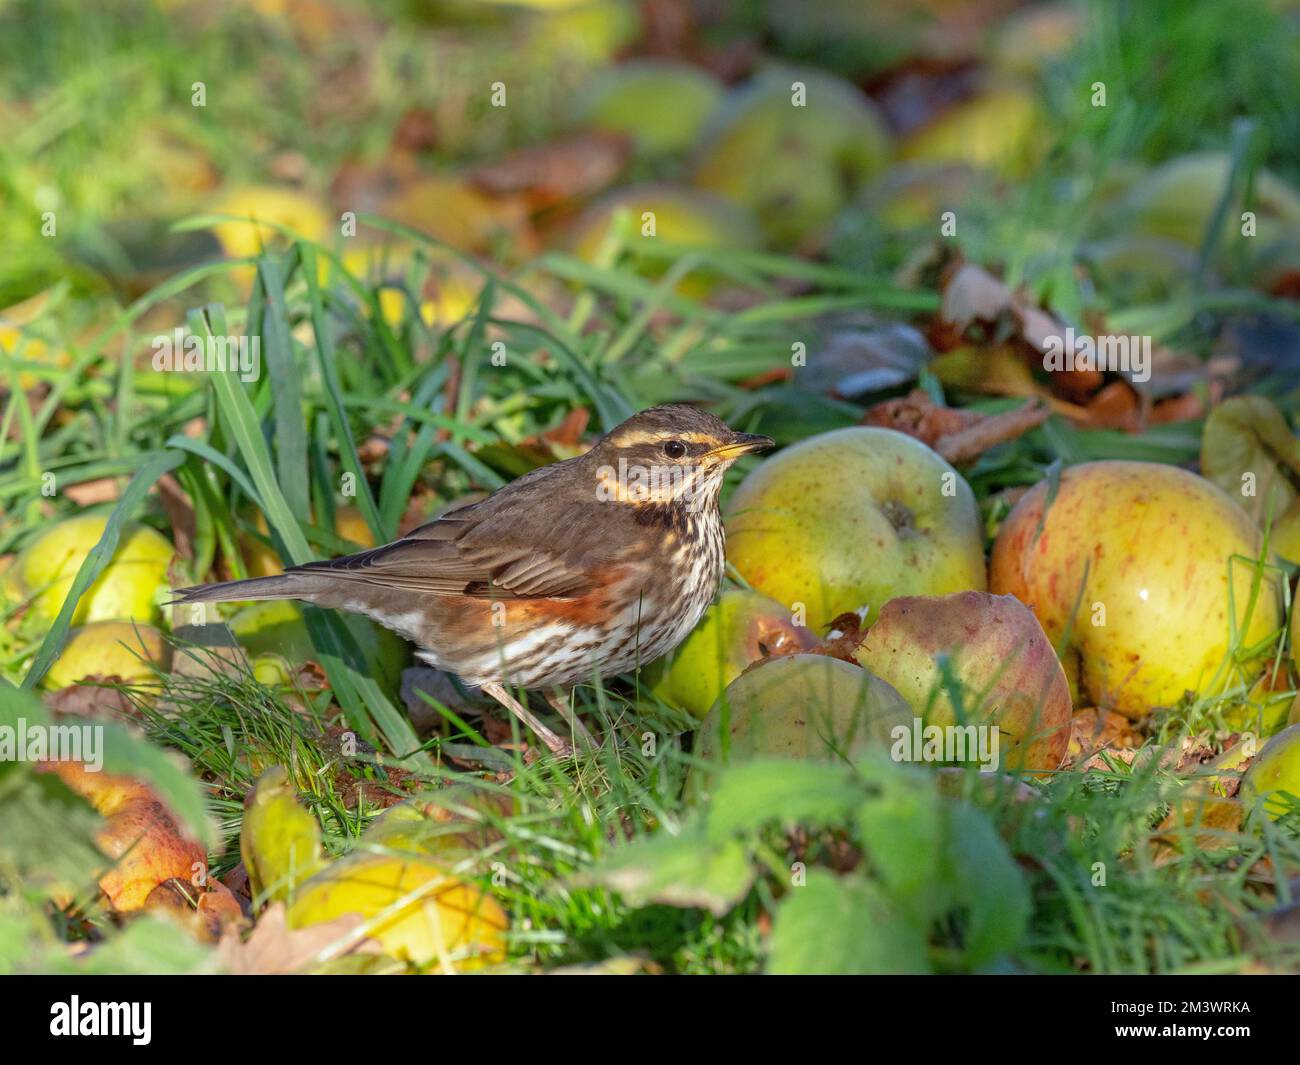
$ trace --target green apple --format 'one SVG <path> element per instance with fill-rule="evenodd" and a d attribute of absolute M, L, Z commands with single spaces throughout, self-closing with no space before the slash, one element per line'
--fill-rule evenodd
<path fill-rule="evenodd" d="M 986 589 L 981 523 L 971 488 L 952 466 L 919 440 L 893 430 L 873 427 L 850 427 L 811 437 L 763 462 L 738 487 L 729 502 L 726 523 L 728 558 L 753 588 L 791 607 L 802 603 L 807 626 L 818 632 L 837 615 L 865 607 L 874 612 L 896 596 Z"/>
<path fill-rule="evenodd" d="M 728 686 L 696 732 L 695 755 L 711 766 L 762 757 L 784 757 L 818 760 L 851 759 L 871 747 L 887 749 L 896 726 L 910 726 L 914 714 L 904 699 L 889 684 L 860 667 L 826 655 L 800 654 L 771 659 L 750 668 Z M 702 768 L 688 779 L 688 795 L 699 796 L 710 770 Z"/>
<path fill-rule="evenodd" d="M 1059 766 L 1068 746 L 1071 705 L 1068 681 L 1049 640 L 1031 612 L 1015 598 L 973 591 L 941 596 L 901 597 L 887 603 L 854 655 L 864 667 L 895 687 L 925 724 L 991 726 L 997 728 L 1000 766 L 1051 771 Z M 943 669 L 945 661 L 960 694 L 961 720 Z"/>
<path fill-rule="evenodd" d="M 715 76 L 698 66 L 666 60 L 644 59 L 625 62 L 601 72 L 579 95 L 583 103 L 578 118 L 597 129 L 626 135 L 634 141 L 639 152 L 649 156 L 660 156 L 685 151 L 693 146 L 704 122 L 723 96 L 723 88 Z"/>
<path fill-rule="evenodd" d="M 650 688 L 660 698 L 701 719 L 714 704 L 724 689 L 750 665 L 765 657 L 810 650 L 820 642 L 811 631 L 794 623 L 789 610 L 774 600 L 750 590 L 728 589 L 713 604 L 693 631 L 675 651 L 648 667 Z"/>
<path fill-rule="evenodd" d="M 873 104 L 853 85 L 818 70 L 784 69 L 766 72 L 727 98 L 704 131 L 702 149 L 696 161 L 694 181 L 701 188 L 722 195 L 752 211 L 761 222 L 770 245 L 789 248 L 816 241 L 837 213 L 868 180 L 886 166 L 891 151 L 885 127 Z"/>
<path fill-rule="evenodd" d="M 1249 811 L 1262 801 L 1262 808 L 1270 819 L 1277 820 L 1289 810 L 1300 807 L 1300 725 L 1291 725 L 1268 740 L 1260 750 L 1256 759 L 1242 779 L 1240 796 Z M 1288 793 L 1293 797 L 1290 801 L 1281 793 Z"/>
<path fill-rule="evenodd" d="M 1199 251 L 1226 188 L 1233 165 L 1227 152 L 1206 151 L 1187 154 L 1166 162 L 1135 183 L 1118 211 L 1126 222 L 1125 231 L 1167 237 Z M 1254 176 L 1251 209 L 1257 216 L 1259 233 L 1264 234 L 1300 225 L 1300 192 L 1280 177 L 1268 171 L 1260 171 Z M 1232 200 L 1230 218 L 1237 219 L 1241 206 L 1239 192 Z"/>
<path fill-rule="evenodd" d="M 1034 611 L 1078 690 L 1076 701 L 1138 718 L 1155 708 L 1173 706 L 1189 691 L 1212 696 L 1260 674 L 1263 662 L 1232 668 L 1229 656 L 1235 630 L 1240 648 L 1258 647 L 1281 627 L 1280 586 L 1275 574 L 1265 573 L 1254 608 L 1249 608 L 1254 567 L 1262 537 L 1248 516 L 1221 490 L 1203 478 L 1171 466 L 1146 462 L 1098 461 L 1065 470 L 1053 492 L 1044 481 L 1023 496 L 1005 522 L 994 545 L 990 569 L 991 591 L 1014 595 Z"/>

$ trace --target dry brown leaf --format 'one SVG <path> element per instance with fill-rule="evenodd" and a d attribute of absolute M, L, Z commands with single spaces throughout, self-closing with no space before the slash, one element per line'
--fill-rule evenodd
<path fill-rule="evenodd" d="M 64 495 L 79 506 L 86 507 L 101 503 L 114 501 L 119 497 L 120 487 L 117 477 L 104 477 L 64 487 Z"/>
<path fill-rule="evenodd" d="M 933 448 L 948 461 L 955 464 L 970 461 L 997 444 L 1016 438 L 1045 421 L 1050 413 L 1049 407 L 1036 396 L 1029 399 L 1021 408 L 995 415 L 983 415 L 976 412 L 939 406 L 923 391 L 915 390 L 906 397 L 882 402 L 868 409 L 863 419 L 864 424 L 881 426 L 903 432 L 920 440 Z"/>
<path fill-rule="evenodd" d="M 1062 768 L 1073 768 L 1083 772 L 1095 770 L 1104 772 L 1109 770 L 1107 758 L 1131 765 L 1144 739 L 1128 719 L 1117 713 L 1088 707 L 1077 711 L 1071 718 L 1071 732 L 1066 755 Z"/>
<path fill-rule="evenodd" d="M 233 975 L 273 975 L 303 972 L 338 957 L 350 954 L 379 953 L 379 945 L 373 940 L 364 938 L 358 931 L 366 922 L 361 914 L 348 914 L 331 921 L 315 924 L 302 929 L 290 929 L 287 925 L 284 903 L 276 902 L 266 909 L 246 939 L 242 938 L 238 929 L 229 926 L 217 945 L 217 957 L 223 968 Z"/>
<path fill-rule="evenodd" d="M 631 153 L 631 143 L 628 138 L 608 132 L 591 132 L 518 150 L 472 169 L 468 175 L 470 182 L 478 189 L 493 196 L 526 195 L 534 210 L 593 195 L 610 185 L 622 171 Z"/>

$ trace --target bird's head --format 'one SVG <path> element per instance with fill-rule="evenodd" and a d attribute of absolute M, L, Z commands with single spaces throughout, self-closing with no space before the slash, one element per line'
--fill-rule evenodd
<path fill-rule="evenodd" d="M 698 507 L 716 504 L 725 470 L 743 455 L 772 448 L 774 442 L 766 437 L 735 432 L 715 416 L 687 405 L 662 405 L 637 413 L 601 438 L 588 455 L 597 470 L 598 495 L 604 501 L 637 504 L 658 504 L 678 503 Z"/>

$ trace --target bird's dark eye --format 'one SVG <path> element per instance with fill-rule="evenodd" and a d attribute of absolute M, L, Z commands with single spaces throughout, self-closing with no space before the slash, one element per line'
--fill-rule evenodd
<path fill-rule="evenodd" d="M 671 459 L 679 459 L 685 456 L 687 449 L 685 444 L 678 440 L 669 440 L 663 446 L 663 450 L 666 456 Z"/>

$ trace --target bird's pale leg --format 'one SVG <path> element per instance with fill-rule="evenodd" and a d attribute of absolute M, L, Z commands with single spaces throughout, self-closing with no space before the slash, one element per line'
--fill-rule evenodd
<path fill-rule="evenodd" d="M 495 699 L 512 713 L 541 739 L 553 754 L 563 756 L 572 753 L 572 745 L 548 728 L 508 692 L 503 685 L 495 682 L 480 684 L 481 690 Z"/>
<path fill-rule="evenodd" d="M 583 747 L 589 750 L 594 750 L 599 746 L 591 733 L 581 721 L 574 710 L 570 706 L 568 696 L 558 691 L 552 691 L 546 694 L 548 701 L 568 725 Z"/>

